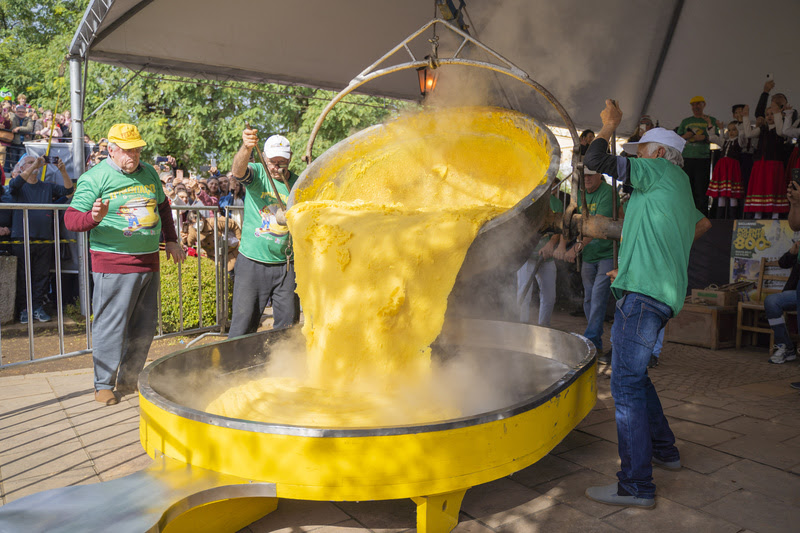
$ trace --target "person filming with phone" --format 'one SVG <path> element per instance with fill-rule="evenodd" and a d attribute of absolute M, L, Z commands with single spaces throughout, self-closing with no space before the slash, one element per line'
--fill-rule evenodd
<path fill-rule="evenodd" d="M 25 244 L 12 244 L 12 252 L 17 258 L 17 282 L 16 305 L 20 313 L 20 323 L 28 323 L 30 311 L 27 307 L 25 276 L 26 269 L 31 270 L 32 318 L 41 322 L 50 322 L 50 317 L 44 308 L 44 298 L 47 292 L 50 273 L 54 260 L 54 244 L 47 242 L 30 243 L 30 265 L 25 265 Z M 55 203 L 59 198 L 72 196 L 74 189 L 73 183 L 66 170 L 64 162 L 59 158 L 49 158 L 58 169 L 63 179 L 63 186 L 41 181 L 41 170 L 46 164 L 45 156 L 35 157 L 26 154 L 12 171 L 12 178 L 9 184 L 9 192 L 14 203 L 43 204 Z M 52 241 L 54 237 L 53 212 L 48 210 L 29 210 L 28 215 L 30 241 Z M 13 241 L 24 241 L 23 210 L 14 210 L 11 236 Z"/>

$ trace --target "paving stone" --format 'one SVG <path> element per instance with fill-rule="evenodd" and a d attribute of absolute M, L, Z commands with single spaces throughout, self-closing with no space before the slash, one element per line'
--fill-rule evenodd
<path fill-rule="evenodd" d="M 147 467 L 152 463 L 152 459 L 146 454 L 139 443 L 137 443 L 110 449 L 100 450 L 91 454 L 90 456 L 96 470 L 102 481 L 106 481 L 124 476 L 141 470 Z"/>
<path fill-rule="evenodd" d="M 601 473 L 614 476 L 619 469 L 620 464 L 617 445 L 611 442 L 599 440 L 588 445 L 574 449 L 559 455 L 560 457 Z"/>
<path fill-rule="evenodd" d="M 351 521 L 356 529 L 362 527 L 348 515 L 331 502 L 320 502 L 284 499 L 279 499 L 277 510 L 249 525 L 251 533 L 294 533 L 310 531 L 319 531 L 321 527 L 335 524 L 341 527 L 348 527 L 347 523 Z"/>
<path fill-rule="evenodd" d="M 3 481 L 2 486 L 4 492 L 2 495 L 6 504 L 28 495 L 33 494 L 47 490 L 76 485 L 82 485 L 94 483 L 100 480 L 92 467 L 84 467 L 65 471 L 60 473 L 42 476 L 24 477 L 14 478 Z"/>
<path fill-rule="evenodd" d="M 462 513 L 459 522 L 452 531 L 452 533 L 492 533 L 493 530 L 480 523 L 478 520 L 472 520 Z M 415 533 L 416 529 L 411 531 Z"/>
<path fill-rule="evenodd" d="M 746 490 L 741 490 L 730 494 L 704 507 L 704 511 L 760 533 L 784 533 L 797 530 L 797 526 L 800 521 L 800 509 L 773 498 Z"/>
<path fill-rule="evenodd" d="M 708 474 L 742 459 L 713 449 L 705 446 L 686 441 L 677 440 L 676 445 L 679 450 L 683 467 L 704 474 Z"/>
<path fill-rule="evenodd" d="M 53 399 L 52 395 L 46 394 L 33 397 L 0 400 L 0 430 L 6 431 L 12 428 L 23 426 L 27 428 L 49 423 L 54 420 L 66 418 L 57 401 Z"/>
<path fill-rule="evenodd" d="M 748 460 L 743 460 L 725 467 L 710 475 L 709 477 L 722 482 L 731 483 L 740 488 L 782 501 L 800 508 L 800 477 L 782 470 Z"/>
<path fill-rule="evenodd" d="M 663 409 L 667 409 L 674 406 L 680 405 L 684 402 L 664 396 L 659 393 L 659 399 Z"/>
<path fill-rule="evenodd" d="M 309 531 L 313 531 L 316 533 L 353 533 L 353 531 L 363 531 L 367 532 L 368 530 L 364 528 L 355 520 L 348 520 L 339 524 L 323 526 Z M 304 531 L 301 529 L 294 528 L 285 530 L 288 533 L 294 533 L 298 531 Z M 255 533 L 259 533 L 262 531 L 266 532 L 272 530 L 251 530 Z"/>
<path fill-rule="evenodd" d="M 560 454 L 575 448 L 581 447 L 600 440 L 596 437 L 585 433 L 579 430 L 573 430 L 550 452 L 554 454 Z"/>
<path fill-rule="evenodd" d="M 608 485 L 616 480 L 616 476 L 608 476 L 588 469 L 585 469 L 551 482 L 545 483 L 536 487 L 537 491 L 547 496 L 576 509 L 587 515 L 598 518 L 606 516 L 617 511 L 615 507 L 602 504 L 589 499 L 585 495 L 585 491 L 588 487 Z"/>
<path fill-rule="evenodd" d="M 788 425 L 794 427 L 800 427 L 800 410 L 795 409 L 795 410 L 789 413 L 785 413 L 774 417 L 770 419 L 773 423 Z"/>
<path fill-rule="evenodd" d="M 138 423 L 127 423 L 125 424 L 116 424 L 111 426 L 98 428 L 90 432 L 83 433 L 78 436 L 84 446 L 91 455 L 106 449 L 115 448 L 132 445 L 140 445 L 139 427 Z"/>
<path fill-rule="evenodd" d="M 685 440 L 708 446 L 714 446 L 740 436 L 740 434 L 688 421 L 670 421 L 670 426 L 676 437 Z"/>
<path fill-rule="evenodd" d="M 776 398 L 792 396 L 795 391 L 789 387 L 787 380 L 776 380 L 774 381 L 765 381 L 754 383 L 744 384 L 736 388 L 736 392 L 738 396 L 743 395 L 753 397 L 763 397 Z M 732 393 L 732 389 L 726 389 L 720 392 Z"/>
<path fill-rule="evenodd" d="M 119 409 L 108 410 L 101 413 L 93 412 L 70 416 L 69 421 L 75 428 L 76 432 L 80 435 L 95 431 L 99 428 L 104 428 L 117 425 L 138 424 L 140 416 L 138 412 L 133 408 L 120 406 Z M 106 407 L 109 409 L 119 407 L 116 405 Z"/>
<path fill-rule="evenodd" d="M 638 533 L 644 531 L 723 533 L 736 533 L 740 530 L 739 526 L 720 518 L 682 505 L 664 497 L 657 496 L 655 508 L 650 510 L 630 508 L 626 508 L 606 518 L 606 522 L 623 530 Z"/>
<path fill-rule="evenodd" d="M 781 469 L 789 469 L 798 462 L 797 448 L 792 446 L 769 440 L 757 435 L 747 435 L 723 443 L 714 447 L 715 449 L 757 462 L 769 465 Z"/>
<path fill-rule="evenodd" d="M 542 483 L 560 478 L 584 467 L 550 453 L 534 464 L 522 470 L 511 475 L 511 479 L 531 488 Z"/>
<path fill-rule="evenodd" d="M 793 428 L 788 426 L 745 416 L 741 416 L 734 419 L 718 424 L 717 428 L 731 431 L 745 435 L 756 435 L 766 439 L 781 441 L 787 440 L 793 437 L 800 435 L 800 427 Z"/>
<path fill-rule="evenodd" d="M 713 426 L 739 415 L 722 409 L 695 404 L 684 403 L 683 405 L 675 406 L 664 411 L 666 415 L 709 426 Z"/>
<path fill-rule="evenodd" d="M 692 395 L 691 392 L 669 389 L 662 390 L 661 388 L 657 388 L 657 390 L 659 397 L 669 398 L 675 400 L 681 400 Z"/>
<path fill-rule="evenodd" d="M 619 529 L 603 522 L 601 519 L 587 515 L 564 504 L 560 504 L 500 526 L 496 531 L 504 533 L 570 533 L 574 532 L 589 533 L 619 533 Z"/>
<path fill-rule="evenodd" d="M 337 502 L 336 506 L 344 512 L 358 521 L 362 526 L 370 530 L 383 533 L 405 531 L 416 526 L 416 506 L 411 499 L 399 499 L 391 500 L 360 502 Z"/>
<path fill-rule="evenodd" d="M 679 504 L 695 509 L 700 509 L 705 505 L 719 499 L 723 496 L 741 488 L 734 483 L 723 479 L 714 479 L 710 477 L 685 468 L 679 471 L 671 471 L 659 468 L 653 468 L 653 476 L 657 489 L 657 495 Z"/>
<path fill-rule="evenodd" d="M 606 421 L 615 419 L 615 409 L 598 409 L 596 408 L 580 422 L 577 427 L 579 429 Z"/>
<path fill-rule="evenodd" d="M 732 402 L 724 406 L 725 410 L 726 410 L 748 416 L 749 417 L 767 420 L 772 419 L 775 415 L 774 406 L 764 405 L 756 405 L 752 402 Z"/>
<path fill-rule="evenodd" d="M 614 443 L 618 441 L 616 420 L 612 420 L 581 428 L 581 430 L 589 434 Z"/>
<path fill-rule="evenodd" d="M 46 379 L 40 378 L 35 378 L 27 377 L 26 380 L 8 383 L 3 388 L 0 396 L 3 400 L 26 397 L 49 393 L 52 394 L 52 390 Z"/>
<path fill-rule="evenodd" d="M 50 447 L 62 442 L 75 439 L 77 435 L 67 420 L 57 420 L 50 424 L 25 429 L 18 427 L 5 430 L 0 440 L 0 456 L 9 454 L 26 453 L 36 450 Z"/>
<path fill-rule="evenodd" d="M 78 439 L 70 439 L 49 447 L 4 455 L 0 455 L 0 471 L 4 483 L 11 479 L 27 478 L 55 474 L 79 468 L 92 467 L 91 460 Z"/>
<path fill-rule="evenodd" d="M 731 398 L 727 396 L 692 395 L 683 399 L 684 402 L 718 408 L 724 407 L 732 402 Z"/>
<path fill-rule="evenodd" d="M 478 518 L 483 523 L 492 528 L 496 528 L 507 523 L 532 514 L 546 508 L 556 505 L 556 501 L 508 478 L 504 478 L 472 488 L 467 492 L 462 505 L 462 511 L 473 518 Z"/>

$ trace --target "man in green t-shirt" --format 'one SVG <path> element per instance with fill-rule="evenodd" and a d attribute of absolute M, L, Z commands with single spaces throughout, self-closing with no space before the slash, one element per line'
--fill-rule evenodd
<path fill-rule="evenodd" d="M 684 160 L 683 169 L 689 178 L 694 202 L 698 210 L 706 216 L 708 212 L 708 197 L 706 193 L 709 185 L 711 168 L 710 159 L 710 147 L 709 132 L 720 134 L 716 125 L 717 119 L 704 113 L 706 102 L 702 96 L 695 96 L 690 101 L 692 115 L 681 122 L 676 131 L 686 142 L 682 155 Z"/>
<path fill-rule="evenodd" d="M 645 133 L 639 142 L 624 144 L 624 151 L 638 155 L 633 159 L 607 154 L 609 140 L 621 121 L 622 113 L 615 102 L 608 100 L 601 116 L 603 127 L 586 153 L 585 163 L 593 168 L 620 178 L 632 192 L 626 208 L 618 259 L 618 272 L 612 272 L 612 291 L 618 299 L 611 338 L 613 344 L 611 389 L 615 404 L 619 452 L 621 464 L 617 482 L 607 486 L 587 488 L 587 498 L 606 504 L 650 508 L 654 507 L 655 486 L 652 475 L 652 464 L 674 470 L 681 469 L 680 456 L 656 391 L 647 374 L 647 367 L 659 332 L 670 318 L 680 311 L 687 291 L 689 254 L 693 241 L 710 228 L 710 222 L 695 208 L 688 179 L 681 169 L 684 140 L 674 132 L 661 128 L 655 128 Z"/>
<path fill-rule="evenodd" d="M 539 295 L 538 325 L 549 327 L 556 297 L 556 266 L 553 260 L 553 253 L 560 240 L 560 234 L 547 234 L 542 236 L 528 259 L 517 272 L 517 301 L 520 308 L 519 320 L 523 323 L 533 323 L 532 311 L 532 283 L 534 278 L 538 285 Z M 550 210 L 555 213 L 563 213 L 563 203 L 557 196 L 560 182 L 556 179 L 549 200 Z"/>
<path fill-rule="evenodd" d="M 607 273 L 613 269 L 613 244 L 611 240 L 583 237 L 582 241 L 568 250 L 563 239 L 555 257 L 574 263 L 578 252 L 582 254 L 581 274 L 584 290 L 584 313 L 587 319 L 587 327 L 584 334 L 595 346 L 599 354 L 603 352 L 602 337 L 606 311 L 611 293 L 610 289 L 611 281 Z M 613 216 L 613 187 L 604 181 L 603 175 L 585 167 L 584 174 L 588 215 Z M 579 214 L 582 208 L 582 200 L 579 194 Z"/>
<path fill-rule="evenodd" d="M 166 257 L 178 263 L 185 259 L 185 253 L 178 241 L 170 207 L 157 173 L 153 167 L 140 161 L 140 152 L 146 144 L 135 125 L 115 124 L 109 132 L 108 157 L 94 166 L 80 177 L 71 205 L 65 214 L 65 227 L 76 232 L 89 231 L 94 286 L 92 300 L 93 319 L 92 324 L 95 400 L 106 405 L 118 404 L 117 393 L 123 395 L 137 390 L 139 374 L 144 366 L 157 326 L 158 295 L 160 286 L 159 240 L 163 231 Z"/>
<path fill-rule="evenodd" d="M 261 316 L 268 302 L 272 301 L 274 328 L 288 327 L 299 319 L 299 308 L 295 294 L 295 274 L 291 254 L 291 239 L 283 211 L 275 194 L 276 189 L 284 205 L 298 176 L 287 170 L 292 156 L 289 141 L 283 136 L 273 135 L 265 142 L 263 155 L 268 168 L 259 163 L 248 163 L 253 149 L 258 147 L 257 129 L 245 129 L 242 136 L 243 144 L 234 157 L 231 173 L 246 189 L 239 255 L 236 262 L 231 324 L 229 338 L 255 332 L 259 326 Z"/>

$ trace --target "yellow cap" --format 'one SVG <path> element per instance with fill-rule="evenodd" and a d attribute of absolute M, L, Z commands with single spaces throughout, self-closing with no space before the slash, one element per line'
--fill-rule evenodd
<path fill-rule="evenodd" d="M 116 124 L 111 127 L 108 136 L 108 141 L 124 149 L 129 149 L 146 146 L 146 142 L 142 139 L 136 126 L 129 124 Z"/>
<path fill-rule="evenodd" d="M 696 96 L 692 98 L 691 97 L 690 104 L 701 102 L 705 102 L 705 101 L 704 97 L 700 96 Z"/>

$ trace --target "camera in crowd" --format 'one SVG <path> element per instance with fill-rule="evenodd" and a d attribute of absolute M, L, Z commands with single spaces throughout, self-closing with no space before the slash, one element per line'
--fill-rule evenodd
<path fill-rule="evenodd" d="M 57 156 L 44 155 L 46 156 L 43 156 L 45 164 L 58 164 L 59 160 L 61 159 Z"/>

